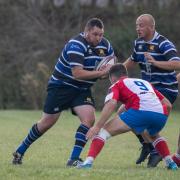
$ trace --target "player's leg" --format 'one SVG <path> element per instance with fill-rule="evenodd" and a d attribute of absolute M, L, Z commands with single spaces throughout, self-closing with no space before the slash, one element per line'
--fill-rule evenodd
<path fill-rule="evenodd" d="M 153 143 L 149 143 L 144 140 L 143 136 L 139 134 L 135 134 L 141 144 L 142 145 L 140 154 L 137 160 L 136 159 L 136 164 L 140 164 L 145 161 L 145 160 L 148 156 L 151 151 L 152 153 L 152 151 L 154 148 L 152 144 Z"/>
<path fill-rule="evenodd" d="M 93 106 L 91 105 L 81 105 L 83 106 L 78 106 L 73 108 L 73 110 L 79 118 L 81 123 L 77 129 L 75 135 L 75 143 L 72 150 L 70 157 L 67 163 L 67 165 L 68 167 L 75 166 L 80 162 L 82 161 L 80 157 L 80 155 L 83 149 L 87 142 L 86 135 L 90 127 L 94 124 L 95 118 L 95 110 Z"/>
<path fill-rule="evenodd" d="M 13 159 L 12 163 L 15 164 L 22 164 L 22 159 L 26 151 L 30 146 L 30 145 L 43 135 L 47 130 L 55 124 L 59 117 L 60 113 L 54 114 L 48 114 L 44 113 L 40 121 L 33 125 L 28 134 L 16 150 L 13 154 Z"/>
<path fill-rule="evenodd" d="M 157 151 L 153 148 L 150 153 L 148 160 L 147 167 L 156 167 L 158 164 L 162 159 L 162 158 Z M 174 103 L 177 98 L 177 94 L 171 93 L 168 91 L 165 90 L 167 89 L 161 89 L 163 90 L 159 90 L 171 103 L 172 104 Z"/>
<path fill-rule="evenodd" d="M 170 154 L 170 151 L 167 143 L 164 137 L 162 137 L 158 134 L 154 135 L 152 135 L 150 136 L 152 140 L 153 144 L 154 147 L 159 154 L 160 154 L 164 161 L 168 169 L 175 170 L 177 170 L 177 166 L 175 162 L 173 160 Z"/>
<path fill-rule="evenodd" d="M 172 156 L 172 158 L 176 163 L 178 166 L 179 168 L 180 166 L 180 133 L 179 135 L 178 144 L 178 148 L 176 153 Z"/>
<path fill-rule="evenodd" d="M 135 135 L 138 137 L 139 141 L 142 145 L 141 152 L 139 157 L 136 162 L 136 164 L 140 164 L 145 161 L 146 158 L 148 158 L 148 161 L 147 166 L 149 167 L 153 167 L 157 166 L 157 165 L 162 159 L 162 158 L 159 154 L 155 149 L 152 143 L 144 140 L 146 135 L 147 134 L 142 133 L 144 134 L 139 135 Z"/>
<path fill-rule="evenodd" d="M 73 98 L 69 95 L 73 94 L 70 92 L 69 94 L 69 89 L 71 88 L 62 88 L 50 87 L 49 85 L 48 92 L 45 102 L 44 109 L 43 111 L 45 112 L 39 122 L 34 125 L 33 125 L 28 134 L 24 140 L 16 150 L 14 154 L 13 152 L 13 164 L 21 164 L 22 162 L 22 158 L 24 154 L 31 144 L 35 141 L 45 132 L 51 127 L 53 126 L 58 119 L 60 115 L 60 112 L 65 109 L 64 103 L 65 105 Z"/>
<path fill-rule="evenodd" d="M 92 165 L 95 159 L 101 151 L 104 146 L 105 143 L 107 139 L 108 139 L 112 136 L 113 136 L 127 132 L 131 130 L 131 128 L 125 124 L 122 120 L 120 120 L 118 116 L 117 116 L 106 124 L 105 125 L 100 131 L 98 135 L 94 137 L 91 143 L 87 157 L 83 164 L 81 164 L 77 167 L 82 168 L 90 168 Z"/>
<path fill-rule="evenodd" d="M 149 137 L 151 138 L 153 145 L 155 149 L 163 159 L 165 162 L 167 167 L 172 170 L 176 170 L 177 168 L 177 166 L 172 159 L 170 153 L 167 143 L 165 139 L 165 138 L 160 136 L 159 133 L 163 128 L 165 125 L 167 120 L 167 116 L 164 115 L 159 113 L 148 112 L 149 116 L 149 118 L 147 124 L 148 124 L 147 129 L 148 134 L 149 132 Z"/>
<path fill-rule="evenodd" d="M 71 103 L 72 110 L 73 114 L 77 115 L 79 118 L 81 123 L 77 129 L 75 133 L 75 142 L 69 159 L 67 163 L 68 168 L 69 167 L 76 166 L 79 162 L 83 161 L 80 159 L 80 155 L 87 141 L 85 137 L 90 127 L 94 124 L 95 118 L 95 114 L 94 101 L 90 91 L 89 89 L 87 90 L 80 91 Z"/>

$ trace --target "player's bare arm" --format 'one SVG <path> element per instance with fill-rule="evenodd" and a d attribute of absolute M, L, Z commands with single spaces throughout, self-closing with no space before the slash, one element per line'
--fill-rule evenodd
<path fill-rule="evenodd" d="M 112 99 L 108 101 L 105 105 L 101 113 L 101 115 L 98 122 L 91 128 L 90 129 L 87 134 L 86 136 L 88 140 L 89 139 L 90 139 L 96 135 L 108 120 L 111 116 L 113 112 L 114 112 L 117 105 L 117 101 L 113 99 Z"/>
<path fill-rule="evenodd" d="M 75 78 L 75 79 L 86 80 L 95 78 L 99 78 L 106 75 L 106 73 L 107 75 L 110 68 L 109 66 L 108 66 L 102 70 L 100 71 L 88 71 L 83 69 L 83 67 L 79 66 L 74 66 L 76 67 L 72 68 L 72 73 Z"/>
<path fill-rule="evenodd" d="M 172 109 L 172 105 L 168 99 L 164 97 L 161 101 L 161 103 L 166 105 L 167 107 L 168 113 L 170 113 Z"/>
<path fill-rule="evenodd" d="M 129 70 L 134 68 L 134 65 L 135 67 L 137 63 L 133 61 L 129 58 L 122 64 L 126 66 L 125 67 Z"/>
<path fill-rule="evenodd" d="M 146 52 L 144 55 L 145 57 L 148 61 L 148 62 L 157 67 L 160 68 L 167 70 L 180 70 L 180 61 L 176 60 L 166 61 L 156 61 L 150 54 Z"/>

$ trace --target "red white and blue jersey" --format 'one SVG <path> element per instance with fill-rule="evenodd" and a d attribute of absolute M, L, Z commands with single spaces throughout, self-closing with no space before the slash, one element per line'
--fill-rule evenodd
<path fill-rule="evenodd" d="M 122 102 L 125 106 L 126 110 L 131 109 L 146 111 L 150 111 L 160 113 L 167 115 L 168 115 L 167 107 L 164 105 L 162 105 L 161 101 L 164 97 L 160 92 L 154 89 L 152 85 L 148 82 L 144 80 L 135 78 L 131 78 L 123 77 L 109 88 L 109 93 L 106 97 L 105 99 L 105 103 L 111 99 Z"/>

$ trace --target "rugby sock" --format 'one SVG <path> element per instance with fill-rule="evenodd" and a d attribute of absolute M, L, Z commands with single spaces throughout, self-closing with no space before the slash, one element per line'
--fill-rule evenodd
<path fill-rule="evenodd" d="M 179 166 L 180 166 L 180 154 L 175 153 L 172 157 L 173 161 Z"/>
<path fill-rule="evenodd" d="M 87 133 L 89 129 L 88 127 L 82 124 L 78 127 L 78 128 L 75 135 L 75 144 L 74 146 L 71 154 L 70 159 L 78 159 L 87 141 L 86 136 Z"/>
<path fill-rule="evenodd" d="M 161 137 L 159 138 L 157 138 L 153 143 L 154 146 L 157 151 L 162 157 L 165 162 L 167 167 L 169 167 L 170 163 L 174 162 L 173 161 L 172 157 L 170 156 L 170 152 L 167 144 L 165 140 L 165 138 Z"/>
<path fill-rule="evenodd" d="M 159 154 L 158 153 L 152 144 L 153 143 L 150 143 L 144 142 L 144 140 L 142 136 L 143 135 L 137 135 L 136 133 L 136 136 L 141 144 L 145 147 L 150 149 L 150 153 L 151 155 L 155 154 Z"/>
<path fill-rule="evenodd" d="M 149 144 L 150 152 L 151 155 L 156 154 L 158 154 L 157 150 L 155 149 L 152 143 L 147 143 Z"/>
<path fill-rule="evenodd" d="M 92 141 L 91 146 L 90 144 L 90 148 L 88 154 L 88 158 L 91 157 L 94 159 L 95 159 L 98 154 L 99 154 L 103 147 L 105 143 L 105 140 L 101 138 L 98 136 L 96 136 Z"/>
<path fill-rule="evenodd" d="M 143 137 L 141 136 L 143 135 L 138 134 L 140 135 L 136 134 L 136 136 L 141 144 L 143 145 L 144 141 Z"/>
<path fill-rule="evenodd" d="M 102 149 L 104 145 L 106 140 L 111 137 L 110 133 L 104 129 L 102 128 L 97 136 L 93 139 L 91 144 L 90 147 L 88 154 L 88 157 L 92 157 L 94 160 L 98 154 L 99 154 Z"/>
<path fill-rule="evenodd" d="M 92 157 L 87 157 L 85 161 L 84 160 L 83 164 L 93 164 L 94 158 Z"/>
<path fill-rule="evenodd" d="M 149 147 L 150 150 L 150 154 L 158 154 L 158 153 L 153 146 L 152 143 L 148 143 L 144 142 L 144 140 L 142 136 L 143 135 L 138 135 L 136 134 L 137 137 L 140 143 L 144 146 Z"/>
<path fill-rule="evenodd" d="M 27 136 L 21 144 L 17 149 L 16 152 L 20 153 L 22 155 L 24 154 L 31 144 L 39 138 L 42 134 L 43 133 L 40 133 L 37 127 L 37 124 L 34 124 L 30 130 Z"/>
<path fill-rule="evenodd" d="M 158 153 L 163 157 L 161 158 L 165 158 L 166 156 L 170 156 L 170 152 L 167 144 L 165 140 L 165 138 L 161 137 L 159 138 L 157 138 L 153 143 L 153 145 Z"/>

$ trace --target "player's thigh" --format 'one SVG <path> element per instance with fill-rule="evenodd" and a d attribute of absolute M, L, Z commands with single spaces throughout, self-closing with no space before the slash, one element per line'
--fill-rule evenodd
<path fill-rule="evenodd" d="M 91 127 L 93 124 L 95 120 L 95 109 L 92 105 L 84 104 L 86 105 L 82 105 L 74 107 L 73 110 L 75 113 L 79 118 L 82 124 L 86 125 L 87 127 Z"/>
<path fill-rule="evenodd" d="M 113 136 L 120 134 L 125 133 L 131 130 L 131 128 L 120 119 L 119 116 L 117 116 L 105 124 L 104 129 L 105 129 Z"/>
<path fill-rule="evenodd" d="M 95 120 L 95 115 L 94 100 L 92 96 L 91 91 L 91 90 L 89 89 L 80 91 L 79 92 L 76 97 L 76 99 L 75 97 L 71 103 L 71 106 L 73 114 L 77 115 L 82 123 L 87 126 L 90 127 L 92 126 Z"/>
<path fill-rule="evenodd" d="M 146 130 L 142 133 L 141 134 L 144 140 L 146 140 L 146 141 L 151 143 L 156 140 L 156 139 L 160 137 L 159 133 L 154 134 L 153 136 L 149 134 L 150 133 Z"/>

